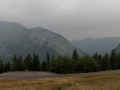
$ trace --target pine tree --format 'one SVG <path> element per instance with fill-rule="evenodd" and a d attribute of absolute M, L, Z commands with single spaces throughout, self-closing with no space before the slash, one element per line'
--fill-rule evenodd
<path fill-rule="evenodd" d="M 33 63 L 33 70 L 35 71 L 39 71 L 40 69 L 40 62 L 38 54 L 36 55 L 34 52 Z"/>
<path fill-rule="evenodd" d="M 120 51 L 117 55 L 117 60 L 116 65 L 116 69 L 120 69 Z"/>
<path fill-rule="evenodd" d="M 0 59 L 0 73 L 3 73 L 5 70 L 3 61 Z"/>
<path fill-rule="evenodd" d="M 36 54 L 34 52 L 33 61 L 33 71 L 35 71 L 36 65 Z"/>
<path fill-rule="evenodd" d="M 61 55 L 59 55 L 58 58 L 61 58 Z"/>
<path fill-rule="evenodd" d="M 17 71 L 18 70 L 17 59 L 18 59 L 16 55 L 14 55 L 12 61 L 12 71 Z"/>
<path fill-rule="evenodd" d="M 79 56 L 76 49 L 75 49 L 73 53 L 72 58 L 73 59 L 77 61 L 79 60 Z"/>
<path fill-rule="evenodd" d="M 103 58 L 101 54 L 98 55 L 97 51 L 96 53 L 93 53 L 95 54 L 91 57 L 94 58 L 96 60 L 98 67 L 99 71 L 100 70 L 104 69 L 102 68 Z"/>
<path fill-rule="evenodd" d="M 110 59 L 111 69 L 116 69 L 117 56 L 117 54 L 115 50 L 115 49 L 111 51 Z"/>
<path fill-rule="evenodd" d="M 93 58 L 97 61 L 98 61 L 99 57 L 98 53 L 96 53 L 98 52 L 94 53 L 93 57 L 91 58 Z"/>
<path fill-rule="evenodd" d="M 15 71 L 23 71 L 24 69 L 24 63 L 22 59 L 22 58 L 21 54 L 18 58 L 15 54 L 12 61 L 12 70 Z M 6 67 L 7 67 L 7 66 L 6 65 Z"/>
<path fill-rule="evenodd" d="M 6 72 L 11 70 L 11 64 L 8 62 L 6 62 L 5 66 L 5 70 Z"/>
<path fill-rule="evenodd" d="M 54 55 L 53 55 L 51 59 L 54 59 Z"/>
<path fill-rule="evenodd" d="M 106 51 L 106 53 L 103 57 L 102 66 L 102 70 L 109 70 L 110 68 L 110 62 L 108 53 Z"/>
<path fill-rule="evenodd" d="M 47 53 L 46 60 L 47 69 L 49 72 L 49 67 L 50 57 L 48 51 Z"/>
<path fill-rule="evenodd" d="M 47 64 L 46 66 L 46 61 L 43 61 L 41 65 L 41 70 L 43 71 L 47 71 L 47 66 L 46 68 Z"/>
<path fill-rule="evenodd" d="M 22 56 L 20 55 L 18 59 L 18 61 L 19 71 L 23 71 L 25 68 L 23 60 L 22 61 Z"/>
<path fill-rule="evenodd" d="M 24 61 L 25 65 L 25 69 L 31 71 L 33 68 L 33 62 L 32 58 L 30 54 L 28 54 L 28 55 L 25 59 Z"/>

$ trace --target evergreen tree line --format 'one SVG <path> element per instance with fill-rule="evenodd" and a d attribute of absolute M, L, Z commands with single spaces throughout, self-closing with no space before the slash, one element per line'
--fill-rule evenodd
<path fill-rule="evenodd" d="M 1 59 L 0 62 L 0 73 L 7 72 L 7 71 L 11 71 L 11 64 L 8 62 L 4 63 Z"/>
<path fill-rule="evenodd" d="M 35 54 L 34 52 L 33 58 L 29 53 L 23 60 L 21 54 L 18 58 L 15 54 L 12 61 L 12 65 L 11 70 L 14 71 L 23 71 L 27 70 L 28 71 L 40 71 L 40 60 L 38 54 Z"/>
<path fill-rule="evenodd" d="M 50 61 L 49 63 L 50 59 L 48 51 L 47 53 L 46 60 L 42 62 L 41 61 L 39 57 L 39 55 L 34 53 L 34 55 L 32 56 L 29 54 L 23 59 L 21 54 L 20 56 L 14 55 L 12 59 L 12 63 L 6 62 L 5 64 L 1 59 L 0 62 L 0 73 L 11 71 L 49 71 L 49 65 Z"/>
<path fill-rule="evenodd" d="M 29 54 L 23 59 L 21 55 L 19 56 L 14 55 L 12 61 L 12 63 L 6 62 L 5 64 L 1 59 L 0 62 L 0 73 L 1 73 L 9 71 L 23 71 L 27 70 L 30 71 L 47 71 L 56 73 L 60 74 L 73 73 L 92 72 L 98 71 L 113 70 L 120 69 L 120 53 L 116 53 L 115 49 L 114 51 L 113 49 L 110 54 L 107 53 L 103 56 L 97 53 L 95 53 L 92 57 L 88 56 L 79 57 L 79 56 L 76 50 L 74 50 L 72 57 L 73 58 L 71 58 L 64 56 L 59 56 L 58 58 L 54 58 L 54 56 L 50 57 L 48 52 L 47 51 L 46 59 L 42 63 L 39 57 L 39 55 L 34 53 L 34 55 L 32 56 Z"/>
<path fill-rule="evenodd" d="M 73 54 L 71 59 L 67 57 L 60 57 L 57 59 L 52 59 L 50 62 L 50 70 L 51 72 L 60 73 L 75 73 L 90 72 L 102 71 L 109 70 L 113 70 L 120 69 L 120 53 L 118 53 L 114 50 L 116 49 L 112 50 L 110 54 L 107 53 L 107 51 L 103 57 L 101 54 L 95 53 L 94 54 L 92 57 L 88 56 L 80 57 L 79 56 L 76 50 L 74 50 Z"/>

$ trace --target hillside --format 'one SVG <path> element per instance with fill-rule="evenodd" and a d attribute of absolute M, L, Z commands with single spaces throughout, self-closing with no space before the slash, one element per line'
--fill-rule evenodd
<path fill-rule="evenodd" d="M 18 23 L 12 22 L 7 22 L 1 21 L 0 24 L 0 53 L 1 57 L 6 57 L 10 56 L 10 57 L 14 55 L 14 54 L 26 56 L 29 53 L 33 54 L 34 53 L 38 53 L 40 57 L 41 60 L 45 59 L 47 51 L 48 52 L 50 53 L 50 56 L 55 55 L 57 57 L 59 55 L 68 56 L 72 55 L 73 52 L 75 48 L 70 42 L 60 35 L 51 31 L 40 27 L 32 28 L 29 29 L 22 25 Z M 84 52 L 80 52 L 80 49 L 78 52 L 80 56 L 83 56 L 84 54 Z"/>
<path fill-rule="evenodd" d="M 120 53 L 120 42 L 115 49 L 117 53 Z"/>

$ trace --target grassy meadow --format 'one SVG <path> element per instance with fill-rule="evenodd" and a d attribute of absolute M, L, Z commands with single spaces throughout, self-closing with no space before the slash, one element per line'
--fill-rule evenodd
<path fill-rule="evenodd" d="M 4 79 L 3 81 L 1 78 L 0 83 L 0 90 L 120 90 L 120 73 L 115 73 L 111 74 L 97 75 L 81 76 L 74 76 L 66 78 L 55 78 L 51 79 L 53 78 L 48 79 L 26 80 L 8 80 Z"/>

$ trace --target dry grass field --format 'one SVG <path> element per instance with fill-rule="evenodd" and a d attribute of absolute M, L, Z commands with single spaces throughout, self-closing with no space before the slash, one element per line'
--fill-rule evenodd
<path fill-rule="evenodd" d="M 101 74 L 90 75 L 80 76 L 73 76 L 65 78 L 66 77 L 62 78 L 52 78 L 40 79 L 22 80 L 8 79 L 10 80 L 6 79 L 1 79 L 0 82 L 0 90 L 120 90 L 120 72 L 116 73 L 115 71 L 115 73 Z"/>

